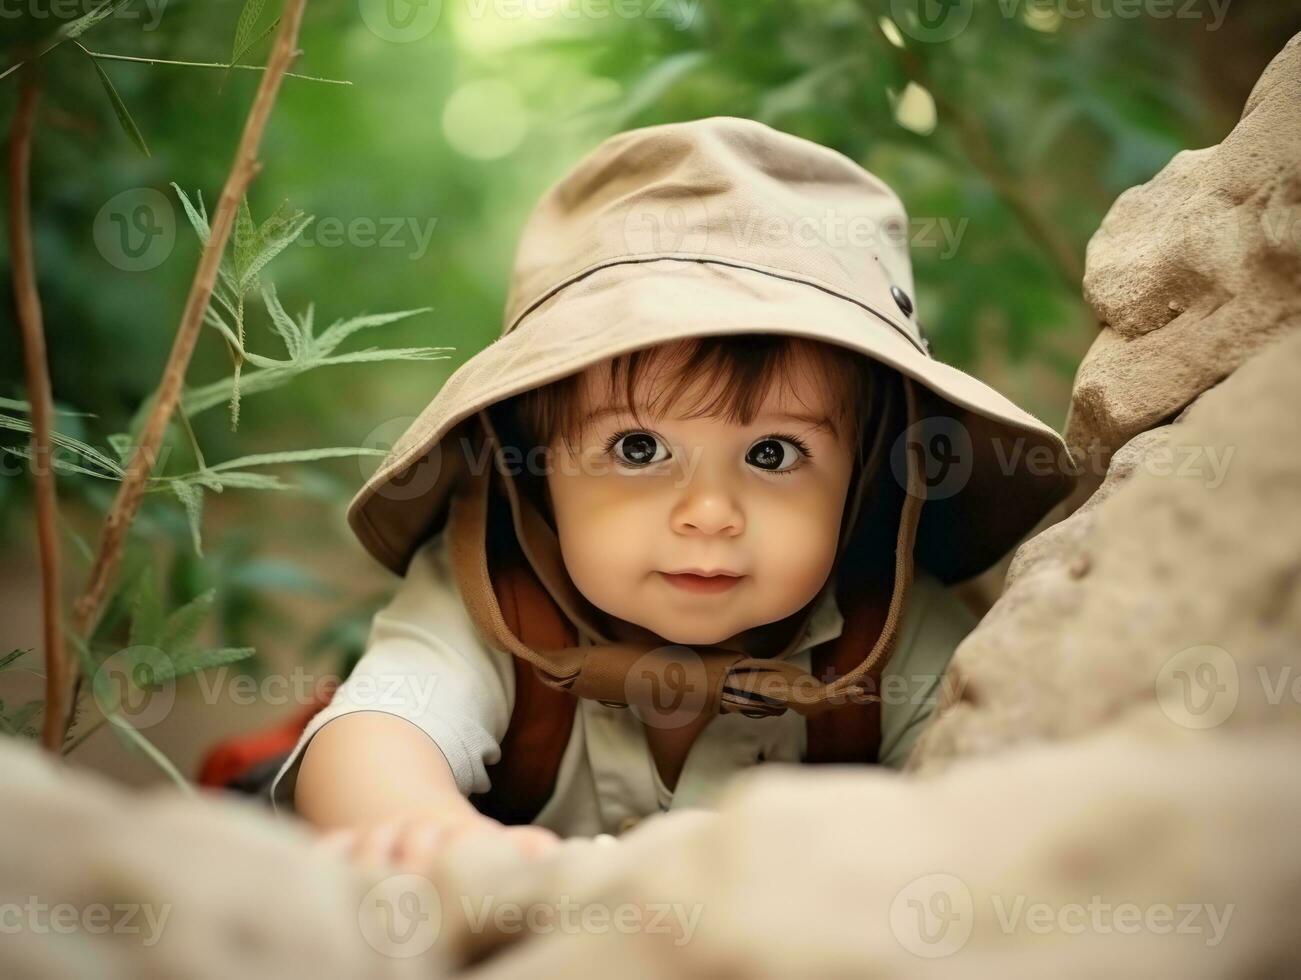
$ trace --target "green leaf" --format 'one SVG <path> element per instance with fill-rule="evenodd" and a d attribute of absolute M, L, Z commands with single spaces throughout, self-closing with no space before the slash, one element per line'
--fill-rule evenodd
<path fill-rule="evenodd" d="M 192 647 L 203 624 L 211 613 L 216 594 L 216 588 L 210 588 L 168 615 L 161 632 L 160 646 L 174 658 L 177 651 L 187 650 Z"/>
<path fill-rule="evenodd" d="M 196 192 L 200 207 L 196 209 L 181 188 L 174 181 L 169 185 L 174 188 L 181 200 L 183 208 L 190 222 L 202 244 L 206 246 L 210 238 L 210 229 L 202 199 L 201 192 Z"/>
<path fill-rule="evenodd" d="M 333 447 L 303 450 L 295 450 L 245 456 L 214 465 L 209 468 L 211 472 L 221 472 L 229 468 L 235 468 L 312 461 L 321 459 L 363 455 L 380 456 L 387 455 L 383 450 L 364 447 Z"/>
<path fill-rule="evenodd" d="M 103 3 L 81 16 L 60 26 L 55 33 L 56 43 L 77 38 L 94 26 L 132 2 L 132 0 L 106 0 Z"/>
<path fill-rule="evenodd" d="M 264 0 L 246 0 L 238 20 L 232 48 L 231 63 L 237 63 L 254 41 L 254 31 L 264 9 Z"/>
<path fill-rule="evenodd" d="M 299 361 L 303 356 L 305 348 L 305 340 L 298 325 L 285 311 L 278 299 L 274 286 L 268 283 L 262 287 L 262 297 L 274 328 L 281 338 L 292 361 Z"/>
<path fill-rule="evenodd" d="M 209 470 L 191 477 L 193 482 L 212 489 L 217 492 L 222 492 L 225 488 L 261 490 L 287 490 L 294 489 L 294 485 L 283 482 L 279 477 L 273 475 L 237 472 L 223 472 L 215 475 Z"/>
<path fill-rule="evenodd" d="M 110 711 L 106 715 L 114 731 L 125 744 L 139 750 L 156 764 L 183 793 L 191 796 L 195 795 L 194 789 L 165 755 L 144 736 L 117 713 Z"/>
<path fill-rule="evenodd" d="M 271 558 L 256 558 L 237 565 L 232 569 L 228 582 L 232 586 L 245 589 L 262 590 L 274 589 L 323 597 L 339 595 L 338 589 L 313 575 L 302 565 L 286 560 Z"/>
<path fill-rule="evenodd" d="M 155 677 L 155 682 L 163 682 L 214 667 L 240 661 L 252 656 L 256 653 L 255 648 L 228 648 L 189 651 L 170 656 L 167 662 L 160 664 L 160 668 Z M 169 663 L 171 672 L 167 672 Z"/>
<path fill-rule="evenodd" d="M 133 442 L 131 436 L 127 433 L 115 433 L 107 436 L 107 441 L 116 454 L 124 469 L 127 464 L 133 449 Z"/>
<path fill-rule="evenodd" d="M 280 18 L 278 17 L 271 21 L 269 25 L 256 36 L 249 40 L 243 49 L 238 51 L 232 59 L 232 64 L 239 61 L 240 57 L 258 43 L 273 32 L 280 25 Z"/>
<path fill-rule="evenodd" d="M 67 475 L 84 475 L 106 480 L 122 480 L 121 472 L 114 474 L 107 474 L 101 471 L 88 468 L 56 457 L 52 459 L 52 468 L 57 472 Z M 25 459 L 35 459 L 35 452 L 26 446 L 14 446 L 12 447 L 0 447 L 0 451 L 7 452 Z"/>
<path fill-rule="evenodd" d="M 680 52 L 659 61 L 633 84 L 616 117 L 616 128 L 622 128 L 644 110 L 661 99 L 669 89 L 707 59 L 707 51 L 696 50 Z"/>
<path fill-rule="evenodd" d="M 11 716 L 7 717 L 0 713 L 0 726 L 8 735 L 34 737 L 36 733 L 30 723 L 44 707 L 44 702 L 41 698 L 26 703 Z"/>
<path fill-rule="evenodd" d="M 253 242 L 253 253 L 241 273 L 240 288 L 247 289 L 252 285 L 263 268 L 301 235 L 314 218 L 302 211 L 290 209 L 288 202 L 284 202 L 257 230 Z"/>
<path fill-rule="evenodd" d="M 86 48 L 78 43 L 77 46 L 89 56 L 104 90 L 110 101 L 121 128 L 147 158 L 151 155 L 143 136 L 108 75 L 98 61 Z"/>
<path fill-rule="evenodd" d="M 190 529 L 192 542 L 196 555 L 203 556 L 201 533 L 203 501 L 203 491 L 198 487 L 178 479 L 170 480 L 171 488 L 184 507 Z"/>
<path fill-rule="evenodd" d="M 394 360 L 413 361 L 446 360 L 448 356 L 440 352 L 448 348 L 415 347 L 411 348 L 368 348 L 364 350 L 340 355 L 334 355 L 310 362 L 307 367 L 316 368 L 351 363 L 377 362 Z"/>
<path fill-rule="evenodd" d="M 16 649 L 0 658 L 0 672 L 10 666 L 23 656 L 32 652 L 32 647 L 25 649 Z"/>
<path fill-rule="evenodd" d="M 12 399 L 0 397 L 0 408 L 20 411 L 31 414 L 32 408 L 29 402 L 21 399 Z M 54 411 L 55 415 L 89 418 L 97 417 L 94 413 L 74 411 L 60 408 L 56 405 Z"/>
<path fill-rule="evenodd" d="M 233 248 L 235 279 L 237 286 L 236 293 L 242 292 L 245 285 L 245 270 L 256 253 L 258 242 L 258 234 L 257 227 L 253 221 L 246 196 L 240 202 L 233 231 Z"/>
<path fill-rule="evenodd" d="M 146 565 L 129 590 L 127 596 L 131 610 L 131 620 L 128 642 L 129 646 L 156 646 L 162 628 L 163 614 L 161 602 L 157 593 L 153 568 Z"/>
<path fill-rule="evenodd" d="M 388 313 L 358 316 L 344 321 L 337 321 L 325 330 L 312 344 L 313 353 L 320 356 L 329 355 L 346 339 L 353 334 L 364 329 L 386 325 L 422 313 L 431 311 L 432 306 Z M 447 350 L 453 348 L 437 348 Z"/>
<path fill-rule="evenodd" d="M 55 431 L 51 433 L 51 439 L 55 446 L 68 449 L 81 455 L 119 477 L 124 476 L 124 468 L 116 461 L 107 456 L 93 446 Z M 8 429 L 29 434 L 33 432 L 32 424 L 27 420 L 0 414 L 0 429 Z M 16 447 L 8 447 L 13 451 L 17 451 Z"/>

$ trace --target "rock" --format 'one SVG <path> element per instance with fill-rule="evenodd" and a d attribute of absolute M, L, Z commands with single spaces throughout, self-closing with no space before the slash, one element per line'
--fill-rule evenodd
<path fill-rule="evenodd" d="M 0 814 L 0 976 L 17 980 L 65 980 L 70 977 L 240 980 L 338 977 L 401 980 L 436 977 L 433 953 L 395 959 L 367 941 L 380 936 L 382 910 L 368 893 L 388 876 L 377 872 L 363 873 L 337 859 L 327 859 L 309 848 L 310 835 L 299 826 L 269 818 L 264 808 L 245 801 L 182 797 L 170 788 L 136 796 L 101 778 L 57 764 L 33 745 L 9 737 L 0 739 L 0 771 L 4 772 L 4 801 Z"/>
<path fill-rule="evenodd" d="M 1181 153 L 1150 182 L 1121 194 L 1088 247 L 1084 292 L 1103 327 L 1077 373 L 1066 435 L 1073 452 L 1104 465 L 1110 453 L 1139 433 L 1169 420 L 1203 391 L 1219 382 L 1264 347 L 1301 323 L 1301 53 L 1301 35 L 1290 42 L 1259 80 L 1234 131 L 1219 146 Z"/>
<path fill-rule="evenodd" d="M 1301 741 L 1294 727 L 1263 733 L 1193 731 L 1172 724 L 1150 703 L 1141 721 L 1067 744 L 1028 746 L 1002 757 L 972 760 L 932 778 L 909 778 L 896 773 L 774 767 L 735 782 L 714 815 L 671 814 L 650 819 L 602 854 L 574 852 L 510 875 L 482 875 L 468 861 L 436 878 L 443 906 L 481 909 L 478 929 L 448 922 L 444 936 L 483 980 L 563 976 L 808 978 L 1051 977 L 1150 976 L 1176 977 L 1294 976 L 1301 967 L 1301 947 L 1292 922 L 1301 887 L 1301 848 L 1295 840 L 1295 815 L 1301 811 L 1301 781 L 1289 778 Z M 535 909 L 533 930 L 490 910 Z M 565 930 L 561 908 L 574 909 L 568 919 L 587 925 Z"/>
<path fill-rule="evenodd" d="M 1179 684 L 1189 670 L 1236 686 L 1236 705 L 1223 723 L 1230 726 L 1301 713 L 1291 696 L 1273 704 L 1279 685 L 1301 675 L 1301 455 L 1293 435 L 1301 410 L 1301 336 L 1300 332 L 1270 347 L 1196 401 L 1177 423 L 1138 435 L 1117 453 L 1104 485 L 1078 512 L 1020 547 L 1013 561 L 1005 593 L 956 651 L 945 686 L 948 699 L 917 747 L 910 765 L 926 769 L 1029 741 L 1064 739 L 1095 731 L 1157 696 L 1160 684 Z"/>

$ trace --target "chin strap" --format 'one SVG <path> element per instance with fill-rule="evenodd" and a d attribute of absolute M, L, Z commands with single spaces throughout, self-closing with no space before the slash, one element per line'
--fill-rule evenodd
<path fill-rule="evenodd" d="M 802 715 L 814 715 L 853 700 L 872 696 L 860 684 L 874 666 L 894 648 L 914 568 L 913 547 L 924 497 L 924 449 L 916 440 L 917 404 L 913 381 L 900 375 L 904 395 L 907 483 L 896 537 L 893 589 L 885 624 L 872 648 L 856 668 L 828 684 L 779 656 L 759 659 L 726 647 L 606 642 L 584 611 L 585 602 L 566 573 L 554 531 L 523 495 L 501 462 L 500 441 L 485 410 L 479 416 L 510 505 L 518 543 L 544 586 L 571 621 L 601 642 L 552 650 L 531 649 L 512 632 L 503 618 L 488 566 L 487 535 L 494 469 L 470 470 L 451 498 L 447 533 L 458 586 L 469 614 L 486 640 L 532 665 L 542 682 L 578 696 L 657 715 L 739 713 L 756 718 L 777 715 L 790 708 Z M 850 501 L 850 511 L 842 526 L 839 554 L 843 554 L 866 488 L 884 462 L 890 412 L 879 425 Z"/>

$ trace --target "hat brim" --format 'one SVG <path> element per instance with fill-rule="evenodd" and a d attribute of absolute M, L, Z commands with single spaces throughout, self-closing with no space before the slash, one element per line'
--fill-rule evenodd
<path fill-rule="evenodd" d="M 974 377 L 928 356 L 890 311 L 897 310 L 890 294 L 851 299 L 812 283 L 716 261 L 659 259 L 607 265 L 566 286 L 533 310 L 513 329 L 456 370 L 350 502 L 347 521 L 367 551 L 390 570 L 402 575 L 417 547 L 445 524 L 449 496 L 463 467 L 475 464 L 471 455 L 445 452 L 444 441 L 463 423 L 493 404 L 631 351 L 687 338 L 753 333 L 790 335 L 842 346 L 893 368 L 929 392 L 923 411 L 937 436 L 958 453 L 958 472 L 943 474 L 941 490 L 926 501 L 917 543 L 919 562 L 947 582 L 971 576 L 999 559 L 1074 487 L 1079 474 L 1062 438 L 1050 427 Z"/>

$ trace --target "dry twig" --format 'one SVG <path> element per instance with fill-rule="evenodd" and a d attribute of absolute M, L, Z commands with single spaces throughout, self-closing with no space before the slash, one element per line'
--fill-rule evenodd
<path fill-rule="evenodd" d="M 256 157 L 260 142 L 284 76 L 297 55 L 297 42 L 305 0 L 286 0 L 275 42 L 247 119 L 231 169 L 213 215 L 209 240 L 204 247 L 167 363 L 135 452 L 101 532 L 88 584 L 73 608 L 73 628 L 88 641 L 93 633 L 103 609 L 110 582 L 120 562 L 127 532 L 140 504 L 167 427 L 180 399 L 187 368 L 203 324 L 224 250 L 232 231 L 238 207 L 261 166 Z M 81 677 L 75 681 L 71 703 L 75 704 Z M 64 719 L 62 730 L 66 733 L 71 717 Z"/>
<path fill-rule="evenodd" d="M 28 66 L 23 72 L 19 104 L 12 125 L 9 160 L 9 231 L 13 284 L 24 354 L 25 378 L 32 422 L 34 491 L 41 576 L 46 699 L 41 743 L 56 753 L 62 740 L 67 668 L 60 613 L 61 589 L 57 496 L 52 451 L 53 399 L 49 375 L 39 293 L 37 288 L 30 211 L 30 159 L 39 88 L 35 67 Z"/>

